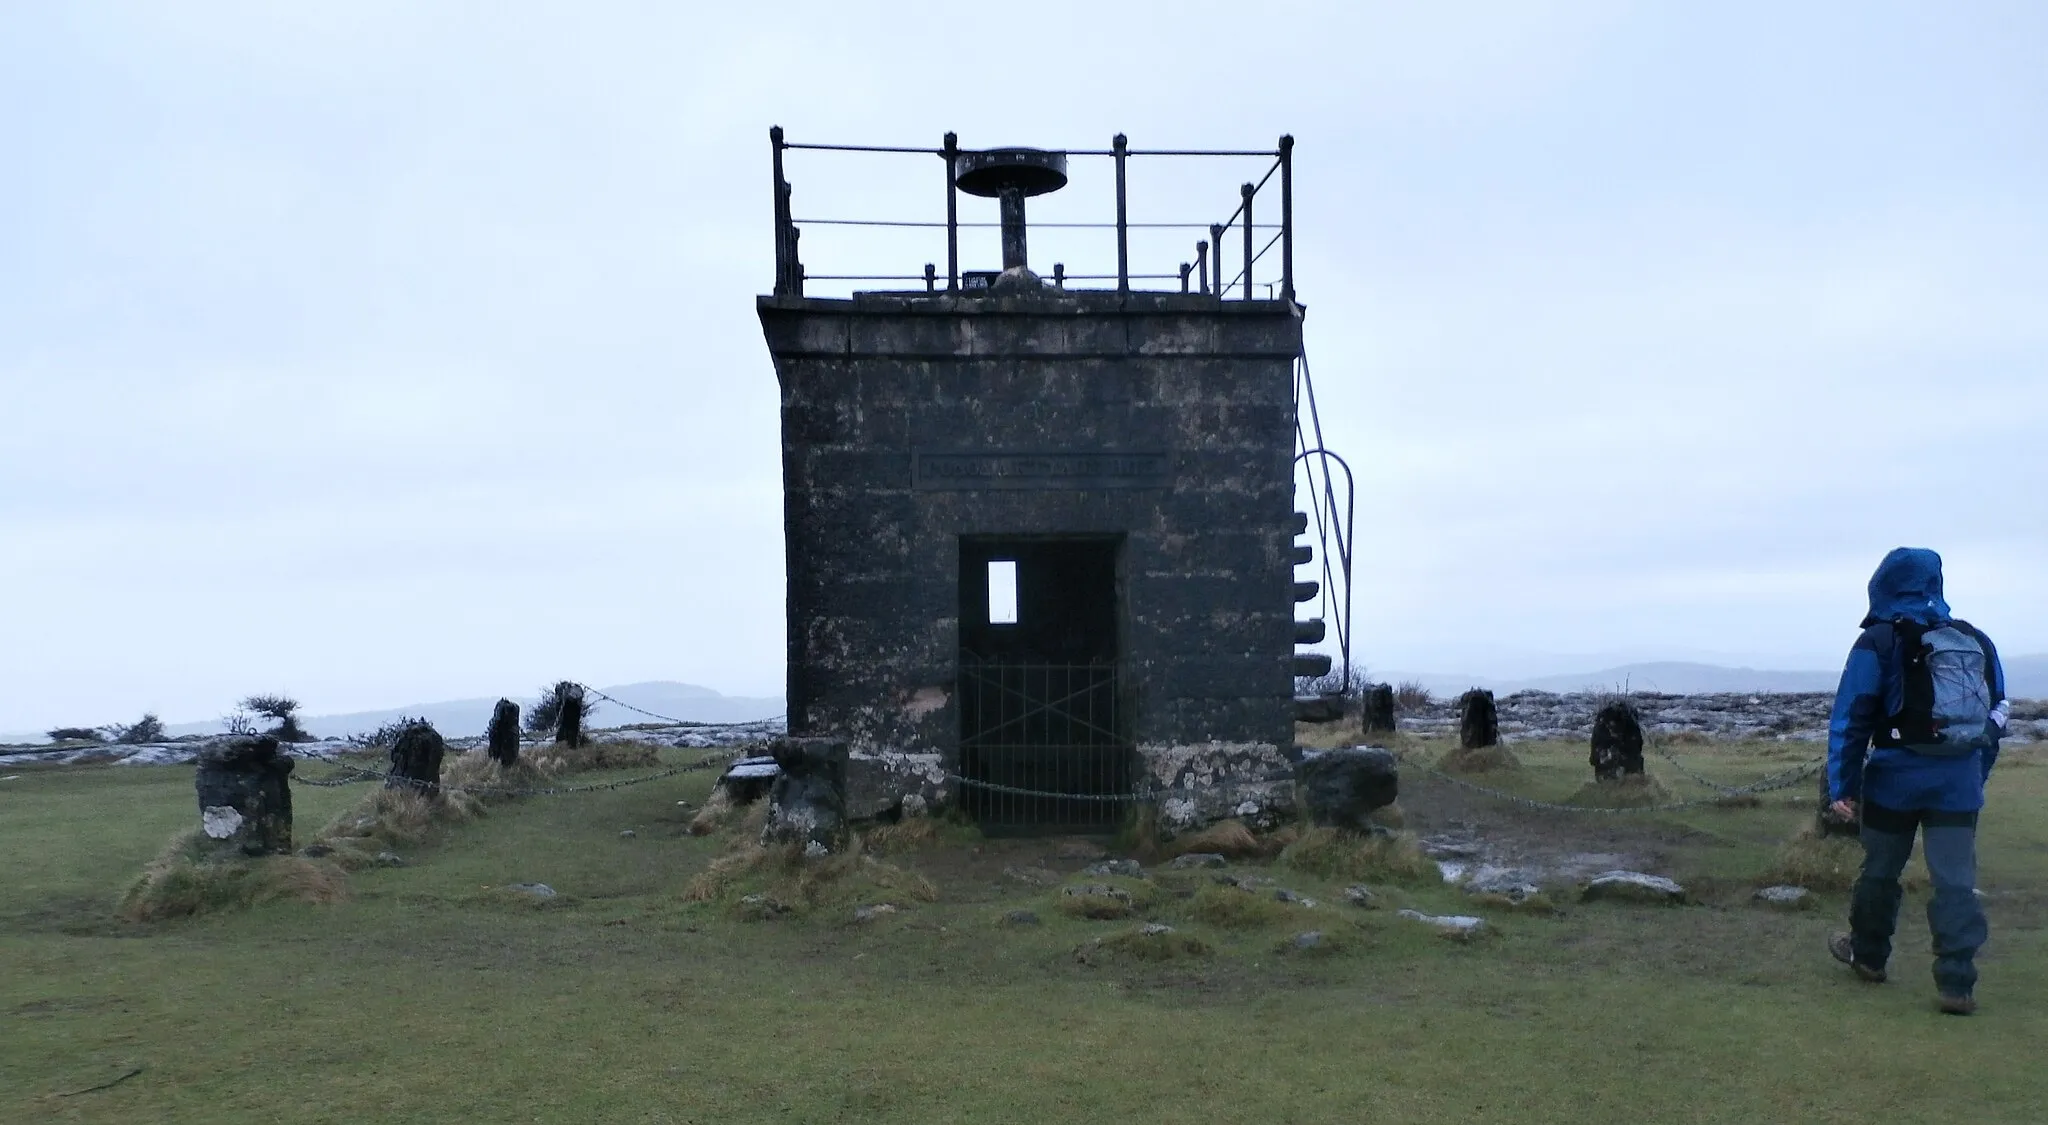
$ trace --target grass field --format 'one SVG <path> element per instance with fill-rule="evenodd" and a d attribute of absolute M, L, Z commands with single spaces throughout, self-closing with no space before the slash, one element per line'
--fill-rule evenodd
<path fill-rule="evenodd" d="M 1625 853 L 1688 884 L 1701 902 L 1675 908 L 1562 902 L 1557 914 L 1489 908 L 1441 885 L 1377 885 L 1379 910 L 1345 904 L 1338 881 L 1255 861 L 1234 866 L 1317 900 L 1318 906 L 1218 912 L 1206 871 L 1132 880 L 1138 916 L 1099 922 L 1061 912 L 1058 894 L 1086 862 L 1074 840 L 984 839 L 961 827 L 887 858 L 937 887 L 937 901 L 893 895 L 898 911 L 856 924 L 848 898 L 766 921 L 745 921 L 727 897 L 691 903 L 684 891 L 730 841 L 683 832 L 710 779 L 702 773 L 611 791 L 509 802 L 406 853 L 407 866 L 353 872 L 343 903 L 278 903 L 150 925 L 116 921 L 113 904 L 150 858 L 196 819 L 189 766 L 15 770 L 0 799 L 0 1121 L 1203 1122 L 2048 1122 L 2048 770 L 2033 752 L 2008 753 L 1983 821 L 1981 879 L 1993 927 L 1974 1019 L 1935 1015 L 1919 895 L 1909 893 L 1891 985 L 1855 984 L 1821 949 L 1845 909 L 1839 894 L 1792 914 L 1752 905 L 1749 889 L 1807 813 L 1806 784 L 1752 807 L 1633 818 L 1526 813 L 1420 777 L 1403 778 L 1407 827 L 1424 833 L 1456 825 L 1527 848 Z M 1583 746 L 1518 744 L 1523 769 L 1483 780 L 1553 800 L 1574 793 L 1586 777 Z M 1729 782 L 1765 776 L 1813 752 L 1811 744 L 1675 747 L 1692 766 Z M 1395 914 L 1398 907 L 1486 916 L 1492 937 L 1460 944 Z M 358 787 L 296 791 L 301 839 L 364 794 Z M 1166 946 L 1129 937 L 1147 919 L 1171 923 L 1184 942 Z M 1292 952 L 1287 939 L 1309 928 L 1331 935 L 1322 949 Z M 543 902 L 502 888 L 531 880 L 562 892 Z M 1014 909 L 1035 910 L 1042 925 L 1003 924 Z M 1673 793 L 1701 792 L 1666 772 Z"/>

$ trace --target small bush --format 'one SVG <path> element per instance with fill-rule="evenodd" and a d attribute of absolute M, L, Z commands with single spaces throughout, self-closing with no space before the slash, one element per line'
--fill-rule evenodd
<path fill-rule="evenodd" d="M 47 735 L 50 741 L 58 743 L 74 742 L 105 743 L 105 735 L 97 728 L 73 727 L 60 727 L 48 730 Z"/>
<path fill-rule="evenodd" d="M 351 745 L 360 749 L 377 750 L 386 750 L 397 742 L 398 738 L 409 726 L 428 723 L 424 718 L 402 716 L 378 727 L 369 734 L 350 735 L 347 740 Z"/>
<path fill-rule="evenodd" d="M 528 733 L 536 735 L 550 734 L 556 731 L 565 707 L 573 701 L 581 706 L 578 728 L 582 729 L 597 708 L 597 702 L 590 699 L 580 686 L 571 681 L 563 681 L 541 688 L 536 702 L 526 715 L 525 724 Z"/>
<path fill-rule="evenodd" d="M 107 732 L 115 743 L 125 745 L 139 745 L 163 742 L 167 736 L 164 725 L 155 713 L 146 713 L 136 723 L 127 725 L 115 724 L 107 728 Z"/>
<path fill-rule="evenodd" d="M 1352 666 L 1348 680 L 1342 665 L 1335 665 L 1330 672 L 1314 677 L 1295 677 L 1295 692 L 1296 696 L 1335 696 L 1340 698 L 1343 714 L 1356 714 L 1369 680 L 1364 667 Z"/>
<path fill-rule="evenodd" d="M 1417 681 L 1408 681 L 1395 686 L 1395 702 L 1398 713 L 1413 713 L 1428 707 L 1434 702 L 1432 693 Z"/>
<path fill-rule="evenodd" d="M 1438 869 L 1423 853 L 1411 832 L 1365 835 L 1337 828 L 1320 827 L 1311 829 L 1280 853 L 1279 862 L 1293 869 L 1330 878 L 1364 882 L 1436 882 L 1442 878 Z"/>

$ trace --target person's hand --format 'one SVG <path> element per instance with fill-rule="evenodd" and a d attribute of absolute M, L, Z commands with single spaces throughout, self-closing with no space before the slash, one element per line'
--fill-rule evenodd
<path fill-rule="evenodd" d="M 1833 802 L 1829 807 L 1830 811 L 1843 821 L 1854 821 L 1857 816 L 1855 800 L 1845 798 Z"/>

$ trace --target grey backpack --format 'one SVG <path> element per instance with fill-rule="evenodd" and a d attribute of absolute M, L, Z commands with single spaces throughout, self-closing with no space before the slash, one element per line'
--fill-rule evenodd
<path fill-rule="evenodd" d="M 1975 628 L 1959 620 L 1930 626 L 1902 620 L 1891 623 L 1903 658 L 1904 691 L 1901 709 L 1888 717 L 1874 740 L 1877 746 L 1904 748 L 1919 754 L 1941 757 L 1963 757 L 1991 745 L 1991 712 L 1996 699 L 1988 645 Z"/>

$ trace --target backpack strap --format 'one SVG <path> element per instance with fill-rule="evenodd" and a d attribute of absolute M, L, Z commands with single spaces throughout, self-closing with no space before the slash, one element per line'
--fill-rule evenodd
<path fill-rule="evenodd" d="M 1999 689 L 1996 672 L 1998 664 L 1995 646 L 1983 632 L 1965 620 L 1958 618 L 1950 620 L 1950 625 L 1967 634 L 1979 644 L 1985 655 L 1984 677 L 1992 706 L 1996 707 L 2006 697 Z"/>
<path fill-rule="evenodd" d="M 1890 643 L 1879 650 L 1890 651 L 1897 663 L 1902 683 L 1901 705 L 1898 710 L 1887 715 L 1873 736 L 1873 746 L 1888 748 L 1928 743 L 1936 739 L 1932 725 L 1933 693 L 1932 677 L 1927 667 L 1923 637 L 1931 627 L 1908 619 L 1900 618 L 1871 627 L 1873 631 L 1883 628 Z"/>

